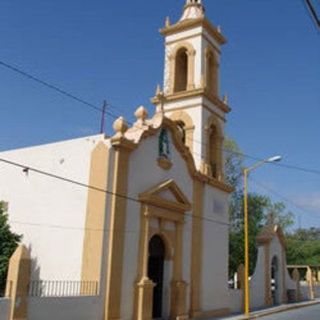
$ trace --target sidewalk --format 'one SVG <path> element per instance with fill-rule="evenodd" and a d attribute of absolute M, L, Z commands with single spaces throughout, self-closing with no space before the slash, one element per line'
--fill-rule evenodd
<path fill-rule="evenodd" d="M 240 315 L 230 316 L 221 318 L 217 318 L 214 320 L 241 320 L 256 319 L 261 317 L 270 315 L 287 311 L 301 308 L 311 306 L 316 304 L 320 304 L 320 299 L 315 299 L 317 300 L 302 302 L 287 304 L 282 305 L 265 309 L 260 310 L 252 312 L 249 317 L 246 316 L 242 314 Z"/>

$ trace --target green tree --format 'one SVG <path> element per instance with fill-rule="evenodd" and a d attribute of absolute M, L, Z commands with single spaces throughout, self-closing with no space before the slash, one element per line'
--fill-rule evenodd
<path fill-rule="evenodd" d="M 310 228 L 308 229 L 298 229 L 291 233 L 287 235 L 287 260 L 288 264 L 297 265 L 320 265 L 320 228 Z"/>
<path fill-rule="evenodd" d="M 4 290 L 5 286 L 8 266 L 9 260 L 11 256 L 15 250 L 18 245 L 19 241 L 20 241 L 22 237 L 16 234 L 11 231 L 8 221 L 8 216 L 6 212 L 6 205 L 4 202 L 0 202 L 0 294 L 2 294 Z"/>
<path fill-rule="evenodd" d="M 236 271 L 239 265 L 244 262 L 244 246 L 243 217 L 243 190 L 242 175 L 244 164 L 244 158 L 241 151 L 234 140 L 227 139 L 224 146 L 225 152 L 225 167 L 226 181 L 233 186 L 235 190 L 230 198 L 229 209 L 230 220 L 229 251 L 229 273 L 232 274 Z M 280 202 L 273 203 L 270 198 L 264 195 L 249 193 L 248 198 L 249 224 L 249 240 L 250 268 L 250 273 L 253 273 L 256 264 L 257 254 L 256 238 L 262 227 L 269 223 L 279 224 L 285 231 L 293 224 L 293 214 L 287 211 L 285 205 Z"/>

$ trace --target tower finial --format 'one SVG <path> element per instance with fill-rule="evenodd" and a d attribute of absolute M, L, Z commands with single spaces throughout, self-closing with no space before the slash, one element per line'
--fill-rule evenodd
<path fill-rule="evenodd" d="M 183 14 L 180 20 L 181 21 L 189 19 L 195 19 L 200 18 L 204 16 L 204 12 L 205 10 L 201 0 L 186 0 L 186 4 L 185 5 Z"/>

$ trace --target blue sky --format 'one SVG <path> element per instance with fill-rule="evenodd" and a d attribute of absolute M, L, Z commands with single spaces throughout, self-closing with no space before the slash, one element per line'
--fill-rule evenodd
<path fill-rule="evenodd" d="M 163 65 L 163 41 L 158 31 L 167 15 L 175 22 L 181 14 L 183 0 L 137 1 L 76 0 L 32 1 L 2 0 L 0 4 L 0 59 L 17 66 L 99 106 L 105 98 L 115 107 L 109 111 L 118 114 L 124 114 L 130 120 L 137 106 L 143 104 L 152 112 L 153 108 L 149 101 L 155 90 L 157 83 L 162 83 Z M 221 93 L 227 92 L 232 110 L 228 118 L 227 132 L 230 137 L 234 138 L 245 153 L 262 158 L 275 154 L 282 154 L 286 163 L 320 170 L 319 156 L 320 114 L 320 37 L 301 0 L 206 0 L 207 17 L 216 25 L 220 25 L 228 41 L 223 50 L 221 69 Z M 0 150 L 10 149 L 97 133 L 99 129 L 100 117 L 98 113 L 12 72 L 0 66 L 0 108 L 1 112 L 0 141 Z M 288 204 L 289 208 L 301 216 L 302 226 L 320 226 L 320 176 L 268 165 L 254 173 L 254 179 L 288 198 L 304 209 L 300 211 Z M 251 182 L 251 189 L 270 194 L 270 192 Z M 107 123 L 110 128 L 114 119 L 108 118 Z M 280 200 L 278 196 L 273 195 L 274 200 Z"/>

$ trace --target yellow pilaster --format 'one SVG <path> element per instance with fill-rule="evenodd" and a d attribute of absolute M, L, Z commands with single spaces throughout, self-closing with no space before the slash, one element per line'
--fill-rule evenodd
<path fill-rule="evenodd" d="M 111 139 L 114 149 L 114 164 L 113 181 L 110 220 L 110 231 L 108 257 L 108 265 L 106 285 L 105 320 L 120 319 L 121 317 L 121 305 L 122 285 L 123 263 L 125 232 L 127 198 L 128 165 L 130 153 L 134 148 L 134 144 L 119 135 Z"/>
<path fill-rule="evenodd" d="M 6 296 L 11 298 L 11 303 L 10 320 L 27 320 L 28 306 L 28 291 L 30 278 L 31 264 L 30 256 L 29 251 L 24 245 L 19 245 L 18 247 L 10 259 L 7 279 L 6 292 Z"/>
<path fill-rule="evenodd" d="M 103 253 L 103 243 L 105 231 L 106 201 L 107 197 L 106 193 L 96 189 L 107 190 L 109 153 L 107 146 L 101 141 L 92 152 L 89 185 L 95 187 L 88 190 L 88 199 L 83 249 L 82 272 L 82 281 L 100 281 L 102 259 Z"/>
<path fill-rule="evenodd" d="M 204 185 L 202 182 L 195 180 L 193 184 L 193 209 L 192 232 L 192 240 L 191 255 L 192 259 L 191 264 L 191 277 L 190 300 L 190 309 L 192 315 L 200 310 L 200 296 L 202 273 L 202 247 L 203 239 L 202 241 L 203 224 L 202 220 L 203 210 L 203 193 Z"/>

